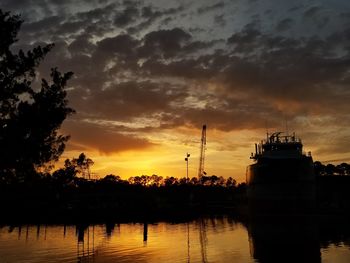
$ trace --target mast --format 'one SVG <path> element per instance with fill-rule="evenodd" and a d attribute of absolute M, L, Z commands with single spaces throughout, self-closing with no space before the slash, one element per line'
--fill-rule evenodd
<path fill-rule="evenodd" d="M 202 130 L 201 142 L 200 153 L 199 166 L 198 173 L 198 177 L 200 178 L 204 175 L 206 174 L 204 170 L 205 153 L 206 147 L 206 126 L 204 123 Z"/>

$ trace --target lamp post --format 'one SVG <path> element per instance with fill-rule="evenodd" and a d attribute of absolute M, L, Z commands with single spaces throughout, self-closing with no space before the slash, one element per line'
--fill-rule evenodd
<path fill-rule="evenodd" d="M 188 183 L 188 165 L 190 154 L 188 153 L 187 152 L 185 160 L 186 162 L 186 180 Z"/>

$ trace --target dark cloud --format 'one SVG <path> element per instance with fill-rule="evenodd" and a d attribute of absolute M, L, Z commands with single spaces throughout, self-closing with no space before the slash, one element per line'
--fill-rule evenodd
<path fill-rule="evenodd" d="M 152 76 L 175 77 L 180 78 L 184 78 L 188 80 L 205 81 L 209 80 L 216 72 L 211 68 L 207 68 L 205 65 L 208 59 L 204 58 L 202 59 L 184 59 L 166 64 L 159 61 L 152 60 L 148 60 L 143 64 L 142 68 L 144 71 Z M 200 62 L 203 61 L 203 63 Z"/>
<path fill-rule="evenodd" d="M 181 12 L 182 10 L 183 12 L 185 8 L 183 5 L 179 5 L 179 6 L 175 8 L 171 8 L 161 9 L 163 10 L 156 9 L 152 6 L 144 6 L 142 9 L 142 17 L 149 19 L 151 19 L 151 21 L 153 21 L 157 18 L 168 15 L 173 16 Z"/>
<path fill-rule="evenodd" d="M 261 11 L 257 3 L 241 8 L 236 0 L 231 3 L 218 2 L 203 6 L 192 2 L 188 4 L 156 4 L 148 1 L 100 2 L 79 2 L 82 8 L 77 12 L 71 8 L 73 1 L 56 2 L 47 0 L 42 9 L 38 8 L 24 26 L 20 37 L 25 43 L 17 46 L 29 47 L 54 41 L 56 45 L 44 61 L 40 69 L 41 77 L 48 74 L 51 66 L 58 66 L 61 71 L 75 71 L 74 77 L 70 82 L 69 101 L 77 111 L 76 122 L 70 123 L 67 132 L 73 134 L 72 141 L 77 145 L 86 145 L 104 152 L 116 151 L 103 141 L 104 137 L 109 138 L 123 149 L 135 148 L 139 142 L 142 147 L 147 147 L 150 143 L 131 134 L 174 128 L 181 126 L 200 126 L 205 122 L 212 127 L 223 131 L 264 128 L 267 120 L 271 125 L 277 125 L 285 114 L 292 119 L 303 116 L 303 118 L 346 115 L 350 111 L 348 86 L 350 82 L 350 25 L 347 13 L 342 10 L 336 12 L 321 6 L 306 7 L 299 3 L 291 4 L 280 12 L 280 8 L 267 5 Z M 129 124 L 140 119 L 148 120 L 137 128 Z M 30 10 L 37 6 L 32 0 L 22 4 Z M 101 124 L 101 120 L 116 121 L 119 126 Z M 237 24 L 232 22 L 231 10 L 235 10 Z M 19 4 L 6 1 L 7 5 L 18 8 Z M 83 133 L 79 139 L 79 126 Z M 334 125 L 341 125 L 339 120 Z M 90 142 L 96 136 L 96 141 Z"/>
<path fill-rule="evenodd" d="M 333 136 L 328 134 L 327 138 L 331 138 L 330 139 L 323 141 L 322 146 L 318 148 L 315 152 L 316 155 L 325 155 L 337 153 L 335 154 L 341 154 L 344 156 L 349 156 L 350 154 L 350 136 L 348 135 L 339 135 L 336 137 Z"/>
<path fill-rule="evenodd" d="M 140 42 L 136 39 L 127 34 L 122 34 L 116 36 L 112 38 L 105 38 L 97 43 L 97 52 L 98 52 L 97 56 L 98 56 L 102 55 L 100 54 L 105 52 L 106 56 L 111 56 L 116 55 L 129 58 L 135 54 L 137 48 L 140 44 Z"/>
<path fill-rule="evenodd" d="M 332 16 L 330 12 L 326 10 L 319 6 L 315 6 L 306 10 L 303 15 L 305 20 L 310 20 L 318 29 L 322 29 L 323 28 L 329 24 Z"/>
<path fill-rule="evenodd" d="M 226 4 L 222 1 L 216 3 L 211 5 L 198 8 L 197 11 L 198 14 L 202 14 L 212 11 L 216 9 L 222 9 L 225 5 Z"/>
<path fill-rule="evenodd" d="M 295 12 L 304 8 L 304 4 L 300 4 L 295 6 L 294 6 L 288 9 L 289 12 Z"/>
<path fill-rule="evenodd" d="M 200 127 L 204 123 L 210 124 L 211 129 L 215 129 L 229 132 L 227 131 L 246 129 L 255 129 L 265 127 L 267 122 L 272 126 L 276 126 L 282 115 L 270 105 L 262 104 L 256 106 L 247 104 L 248 101 L 240 101 L 221 98 L 227 105 L 223 107 L 219 105 L 208 105 L 202 109 L 188 109 L 184 115 L 185 123 L 194 127 Z"/>
<path fill-rule="evenodd" d="M 182 89 L 178 89 L 166 83 L 139 82 L 131 81 L 118 84 L 103 90 L 95 89 L 90 94 L 86 94 L 86 99 L 80 102 L 79 108 L 80 108 L 85 112 L 89 112 L 92 116 L 93 114 L 98 118 L 102 118 L 129 121 L 137 117 L 149 117 L 160 112 L 165 112 L 170 111 L 172 102 L 181 101 L 186 97 L 186 92 Z"/>
<path fill-rule="evenodd" d="M 346 102 L 349 98 L 346 89 L 350 79 L 348 53 L 338 55 L 339 46 L 349 46 L 350 40 L 346 31 L 334 34 L 324 39 L 315 37 L 295 39 L 261 32 L 250 24 L 227 39 L 227 46 L 224 50 L 209 51 L 214 44 L 193 40 L 192 36 L 184 30 L 179 28 L 153 31 L 138 39 L 126 34 L 104 39 L 93 44 L 83 35 L 71 43 L 68 47 L 72 57 L 66 61 L 65 67 L 76 71 L 77 79 L 72 80 L 75 90 L 70 92 L 73 103 L 81 113 L 87 113 L 96 118 L 106 118 L 112 120 L 129 121 L 139 117 L 154 118 L 160 122 L 160 127 L 176 127 L 176 125 L 197 125 L 201 119 L 207 119 L 215 128 L 224 130 L 264 127 L 263 118 L 269 118 L 271 122 L 276 122 L 275 118 L 280 117 L 281 110 L 298 115 L 343 112 L 350 110 Z M 190 96 L 191 89 L 173 82 L 163 82 L 163 78 L 178 79 L 196 83 L 205 87 L 210 82 L 220 86 L 212 96 L 200 98 L 199 93 Z M 193 96 L 201 103 L 207 101 L 221 102 L 217 107 L 207 105 L 199 107 L 186 104 L 186 99 Z M 57 57 L 67 57 L 64 44 L 58 46 Z M 242 103 L 229 101 L 236 94 L 240 94 Z M 149 78 L 153 81 L 135 81 L 130 78 Z M 116 76 L 127 81 L 114 84 Z M 88 56 L 84 53 L 94 49 L 93 56 Z M 264 113 L 260 118 L 254 111 Z M 199 52 L 208 49 L 208 53 Z M 179 104 L 184 108 L 179 111 Z M 110 67 L 106 67 L 110 63 L 114 64 Z M 143 63 L 137 63 L 144 58 Z"/>
<path fill-rule="evenodd" d="M 321 7 L 318 6 L 314 6 L 309 8 L 304 12 L 304 17 L 307 18 L 311 18 L 318 14 L 320 12 L 321 8 Z"/>
<path fill-rule="evenodd" d="M 349 62 L 348 55 L 340 57 L 333 53 L 334 57 L 330 51 L 336 47 L 337 43 L 314 37 L 307 39 L 296 40 L 283 37 L 279 37 L 267 35 L 255 30 L 244 30 L 243 35 L 239 32 L 230 37 L 229 43 L 234 45 L 233 54 L 240 53 L 241 55 L 229 61 L 230 64 L 226 70 L 227 81 L 243 88 L 251 89 L 257 94 L 282 100 L 290 100 L 301 103 L 305 102 L 318 104 L 322 100 L 330 102 L 331 98 L 337 99 L 337 93 L 334 91 L 336 83 L 340 80 L 348 77 Z M 338 85 L 337 85 L 339 90 L 345 88 Z M 333 82 L 333 86 L 328 84 Z M 246 46 L 241 47 L 242 43 Z M 332 103 L 337 104 L 334 100 Z"/>
<path fill-rule="evenodd" d="M 24 23 L 22 29 L 28 32 L 32 33 L 36 33 L 42 34 L 42 32 L 46 30 L 51 29 L 59 24 L 64 20 L 62 17 L 56 16 L 50 16 L 38 21 L 30 23 Z"/>
<path fill-rule="evenodd" d="M 132 150 L 140 150 L 154 146 L 154 144 L 150 142 L 143 138 L 139 138 L 133 135 L 123 134 L 109 126 L 108 127 L 80 121 L 74 121 L 66 121 L 63 128 L 63 132 L 71 135 L 71 138 L 68 147 L 69 150 L 77 149 L 82 150 L 82 146 L 85 147 L 85 150 L 97 150 L 104 154 L 109 154 Z"/>
<path fill-rule="evenodd" d="M 157 57 L 162 56 L 165 58 L 169 58 L 177 55 L 188 42 L 191 38 L 190 34 L 179 28 L 174 28 L 170 30 L 160 30 L 151 32 L 145 35 L 143 42 L 144 42 L 143 46 L 139 50 L 141 56 L 144 57 L 156 56 Z"/>
<path fill-rule="evenodd" d="M 119 12 L 117 12 L 116 16 L 115 14 L 114 24 L 119 27 L 123 27 L 136 21 L 140 14 L 138 8 L 131 6 L 130 6 Z"/>
<path fill-rule="evenodd" d="M 183 11 L 184 9 L 184 5 L 180 5 L 176 8 L 156 9 L 154 6 L 150 5 L 142 7 L 141 12 L 141 22 L 138 23 L 134 26 L 130 26 L 127 30 L 129 33 L 134 34 L 146 29 L 157 21 L 157 20 L 162 19 L 161 23 L 159 24 L 166 25 L 175 19 L 177 14 Z"/>
<path fill-rule="evenodd" d="M 242 31 L 236 33 L 227 39 L 227 42 L 235 46 L 235 50 L 237 53 L 241 52 L 246 53 L 255 49 L 256 49 L 258 44 L 259 44 L 259 40 L 261 36 L 261 32 L 257 29 L 255 28 L 255 24 L 250 23 L 245 26 Z"/>
<path fill-rule="evenodd" d="M 286 18 L 278 22 L 278 24 L 276 26 L 276 31 L 281 31 L 279 32 L 285 31 L 290 29 L 293 24 L 294 20 L 290 18 Z"/>
<path fill-rule="evenodd" d="M 222 15 L 216 15 L 214 18 L 215 25 L 216 24 L 219 26 L 224 27 L 226 25 L 226 21 L 224 17 L 224 14 L 220 14 Z"/>
<path fill-rule="evenodd" d="M 118 7 L 119 5 L 115 3 L 111 3 L 113 4 L 109 4 L 103 7 L 97 8 L 92 9 L 87 11 L 78 12 L 71 18 L 73 19 L 87 21 L 99 20 L 103 18 L 104 19 L 109 19 L 109 18 L 114 12 Z"/>
<path fill-rule="evenodd" d="M 90 36 L 88 35 L 83 34 L 75 38 L 75 40 L 71 43 L 69 44 L 68 48 L 69 52 L 73 55 L 82 54 L 89 55 L 94 51 L 96 46 L 90 41 Z"/>

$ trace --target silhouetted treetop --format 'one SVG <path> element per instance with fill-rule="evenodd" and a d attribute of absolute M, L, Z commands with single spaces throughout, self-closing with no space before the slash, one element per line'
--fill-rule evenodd
<path fill-rule="evenodd" d="M 10 45 L 17 41 L 16 36 L 22 22 L 23 22 L 18 15 L 13 15 L 11 16 L 9 12 L 3 12 L 0 8 L 0 33 L 2 37 L 0 44 L 0 53 L 2 54 L 8 51 Z"/>
<path fill-rule="evenodd" d="M 314 167 L 316 175 L 321 176 L 349 176 L 350 174 L 350 164 L 346 163 L 342 163 L 337 165 L 331 164 L 329 164 L 325 165 L 318 161 L 315 161 L 314 163 Z"/>
<path fill-rule="evenodd" d="M 68 105 L 65 88 L 67 82 L 73 73 L 69 72 L 62 74 L 54 67 L 51 71 L 51 81 L 42 79 L 41 88 L 37 90 L 32 89 L 32 83 L 35 79 L 37 66 L 54 45 L 50 44 L 43 47 L 39 46 L 25 53 L 21 50 L 15 55 L 11 50 L 10 46 L 17 41 L 16 37 L 22 22 L 19 15 L 12 15 L 8 12 L 0 11 L 0 150 L 0 178 L 4 180 L 11 177 L 24 179 L 35 172 L 36 168 L 40 167 L 51 161 L 56 161 L 65 149 L 65 143 L 69 137 L 58 133 L 59 128 L 66 117 L 74 112 Z"/>

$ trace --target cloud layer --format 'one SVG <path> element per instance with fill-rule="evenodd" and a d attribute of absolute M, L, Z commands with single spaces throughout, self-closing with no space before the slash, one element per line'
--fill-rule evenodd
<path fill-rule="evenodd" d="M 350 93 L 350 11 L 347 1 L 335 1 L 331 3 L 296 1 L 283 5 L 278 1 L 200 1 L 185 1 L 166 3 L 162 1 L 126 1 L 118 3 L 111 1 L 53 1 L 34 1 L 5 1 L 2 9 L 22 13 L 24 20 L 17 48 L 27 48 L 39 44 L 55 42 L 56 46 L 39 69 L 43 77 L 51 66 L 56 65 L 63 71 L 72 70 L 76 75 L 70 83 L 69 100 L 78 113 L 73 121 L 65 126 L 65 130 L 72 135 L 72 140 L 75 144 L 95 148 L 104 153 L 149 147 L 154 144 L 145 134 L 186 127 L 199 127 L 206 122 L 211 128 L 226 132 L 248 129 L 264 129 L 268 126 L 276 127 L 287 117 L 295 128 L 311 130 L 320 136 L 325 136 L 325 129 L 349 131 Z M 335 140 L 332 146 L 340 152 L 350 153 L 342 145 L 341 140 Z M 323 125 L 315 126 L 307 125 L 317 119 Z M 109 138 L 115 146 L 105 143 L 105 138 Z"/>

